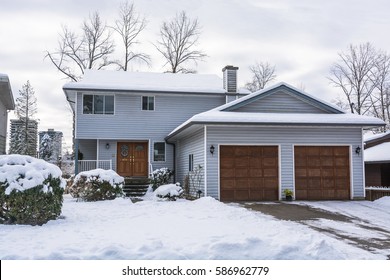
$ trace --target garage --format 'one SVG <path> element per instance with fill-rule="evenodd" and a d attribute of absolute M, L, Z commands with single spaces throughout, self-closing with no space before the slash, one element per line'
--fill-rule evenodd
<path fill-rule="evenodd" d="M 295 198 L 298 200 L 345 200 L 350 199 L 350 163 L 349 146 L 294 146 L 294 153 L 295 177 Z"/>
<path fill-rule="evenodd" d="M 278 190 L 279 182 L 278 146 L 234 146 L 224 145 L 220 147 L 220 201 L 271 201 L 280 199 Z"/>

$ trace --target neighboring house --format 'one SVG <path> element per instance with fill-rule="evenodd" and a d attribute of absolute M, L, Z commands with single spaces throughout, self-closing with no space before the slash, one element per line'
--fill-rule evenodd
<path fill-rule="evenodd" d="M 281 200 L 284 188 L 293 190 L 295 199 L 364 199 L 363 155 L 357 152 L 362 146 L 362 129 L 385 125 L 382 121 L 376 118 L 343 113 L 341 109 L 283 83 L 239 98 L 243 94 L 237 94 L 237 68 L 229 66 L 223 69 L 224 81 L 213 75 L 137 73 L 98 71 L 88 71 L 81 82 L 65 84 L 64 92 L 75 113 L 76 121 L 75 142 L 84 160 L 93 160 L 99 166 L 100 160 L 111 160 L 113 169 L 121 175 L 130 177 L 147 176 L 151 169 L 167 167 L 175 170 L 176 180 L 183 183 L 185 176 L 192 173 L 198 165 L 202 167 L 200 190 L 203 194 L 225 201 Z"/>
<path fill-rule="evenodd" d="M 8 76 L 4 74 L 0 74 L 0 155 L 6 153 L 6 144 L 7 132 L 8 114 L 8 110 L 14 110 L 15 106 L 12 92 Z"/>
<path fill-rule="evenodd" d="M 388 133 L 383 133 L 364 137 L 365 147 L 364 154 L 365 168 L 366 186 L 383 186 L 390 187 L 390 132 L 386 132 Z"/>

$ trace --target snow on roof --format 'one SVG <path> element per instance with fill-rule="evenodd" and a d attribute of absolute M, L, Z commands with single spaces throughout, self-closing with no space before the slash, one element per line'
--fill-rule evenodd
<path fill-rule="evenodd" d="M 11 110 L 13 110 L 15 106 L 12 92 L 9 80 L 8 75 L 0 73 L 0 99 L 6 107 L 6 109 Z"/>
<path fill-rule="evenodd" d="M 363 136 L 365 142 L 366 142 L 374 140 L 379 139 L 385 136 L 390 135 L 390 131 L 388 132 L 383 133 L 375 134 L 368 133 Z"/>
<path fill-rule="evenodd" d="M 367 162 L 378 162 L 389 161 L 390 163 L 390 142 L 386 142 L 366 149 L 364 151 L 364 161 Z"/>
<path fill-rule="evenodd" d="M 283 82 L 281 82 L 274 85 L 264 89 L 258 91 L 241 98 L 223 105 L 219 107 L 215 108 L 215 110 L 224 110 L 235 105 L 246 101 L 247 100 L 264 94 L 275 89 L 283 86 L 289 88 L 294 91 L 299 93 L 300 94 L 316 101 L 324 104 L 332 108 L 341 113 L 345 112 L 340 108 L 335 105 L 307 93 L 290 85 L 290 84 Z"/>
<path fill-rule="evenodd" d="M 220 93 L 224 93 L 226 92 L 223 88 L 223 83 L 221 78 L 216 75 L 195 74 L 169 73 L 135 72 L 100 70 L 86 70 L 82 80 L 78 82 L 68 83 L 64 85 L 64 89 L 88 89 L 111 90 L 149 91 L 178 92 Z"/>
<path fill-rule="evenodd" d="M 275 125 L 331 125 L 364 126 L 380 126 L 384 124 L 382 120 L 372 117 L 364 116 L 353 114 L 310 114 L 288 113 L 254 113 L 217 111 L 213 109 L 209 111 L 195 115 L 171 132 L 168 136 L 169 137 L 193 123 L 203 123 L 218 124 L 222 123 L 231 124 L 252 124 Z"/>

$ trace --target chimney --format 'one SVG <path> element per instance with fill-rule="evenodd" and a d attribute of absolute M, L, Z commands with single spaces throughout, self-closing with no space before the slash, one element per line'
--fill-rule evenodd
<path fill-rule="evenodd" d="M 236 93 L 237 91 L 237 71 L 239 68 L 231 65 L 227 65 L 222 69 L 223 75 L 223 88 L 229 93 Z"/>

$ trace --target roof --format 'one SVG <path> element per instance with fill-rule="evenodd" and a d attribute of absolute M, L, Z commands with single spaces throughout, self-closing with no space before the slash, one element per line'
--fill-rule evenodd
<path fill-rule="evenodd" d="M 171 138 L 193 125 L 205 124 L 206 125 L 257 125 L 310 126 L 332 126 L 365 127 L 376 127 L 386 125 L 383 121 L 374 117 L 364 116 L 342 112 L 338 107 L 323 101 L 317 98 L 304 93 L 285 83 L 281 83 L 267 89 L 256 92 L 216 108 L 196 115 L 191 118 L 173 130 L 167 137 L 167 140 Z M 326 106 L 332 113 L 315 114 L 289 113 L 277 113 L 237 112 L 227 110 L 230 108 L 234 108 L 243 104 L 247 104 L 257 99 L 257 97 L 271 92 L 280 87 L 286 87 L 293 90 L 294 93 L 309 99 L 313 102 Z"/>
<path fill-rule="evenodd" d="M 221 78 L 216 75 L 195 74 L 169 73 L 135 72 L 100 70 L 86 70 L 82 80 L 77 82 L 68 83 L 63 86 L 64 90 L 104 90 L 127 91 L 169 92 L 177 92 L 184 93 L 188 92 L 195 93 L 215 93 L 224 94 L 227 92 L 223 88 L 223 83 Z"/>
<path fill-rule="evenodd" d="M 11 87 L 8 76 L 5 74 L 1 74 L 0 72 L 0 100 L 8 110 L 14 110 L 15 106 L 14 100 L 12 92 Z"/>
<path fill-rule="evenodd" d="M 374 134 L 368 134 L 364 135 L 364 142 L 368 142 L 380 139 L 381 138 L 388 136 L 390 136 L 390 130 L 389 132 Z"/>
<path fill-rule="evenodd" d="M 367 162 L 390 162 L 390 142 L 386 142 L 381 144 L 368 148 L 364 150 L 364 161 Z"/>

